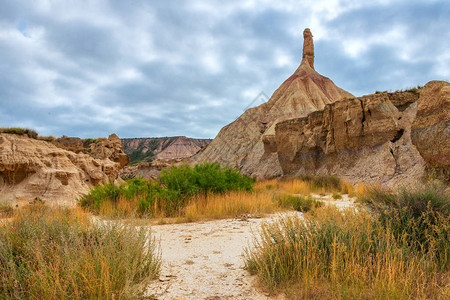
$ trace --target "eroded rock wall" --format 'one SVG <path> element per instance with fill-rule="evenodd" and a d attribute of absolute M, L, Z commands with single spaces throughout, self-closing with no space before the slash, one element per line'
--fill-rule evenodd
<path fill-rule="evenodd" d="M 378 182 L 390 184 L 406 184 L 414 182 L 424 175 L 425 162 L 411 141 L 411 126 L 415 118 L 419 96 L 419 92 L 399 92 L 395 93 L 380 93 L 328 104 L 322 111 L 313 112 L 304 118 L 297 118 L 278 123 L 275 129 L 276 150 L 282 170 L 285 175 L 307 174 L 320 175 L 335 175 L 345 178 L 351 182 Z"/>
<path fill-rule="evenodd" d="M 421 95 L 417 110 L 417 115 L 412 125 L 412 134 L 411 132 L 412 141 L 426 162 L 427 163 L 428 171 L 440 173 L 446 180 L 450 180 L 450 87 L 450 83 L 442 81 L 433 81 L 425 85 L 421 91 Z"/>
<path fill-rule="evenodd" d="M 121 168 L 128 164 L 129 158 L 125 153 L 121 143 L 120 138 L 115 134 L 111 134 L 108 138 L 86 139 L 81 139 L 77 137 L 63 137 L 55 139 L 51 143 L 60 148 L 77 153 L 84 153 L 88 154 L 94 158 L 101 159 L 109 159 L 120 164 Z"/>
<path fill-rule="evenodd" d="M 114 139 L 105 143 L 112 147 L 102 152 L 107 158 L 95 158 L 88 154 L 78 153 L 60 148 L 48 142 L 12 134 L 0 134 L 0 199 L 20 204 L 29 202 L 36 198 L 44 200 L 50 204 L 75 205 L 75 198 L 88 192 L 91 187 L 96 184 L 102 184 L 119 179 L 118 175 L 123 163 L 118 156 L 113 155 Z"/>

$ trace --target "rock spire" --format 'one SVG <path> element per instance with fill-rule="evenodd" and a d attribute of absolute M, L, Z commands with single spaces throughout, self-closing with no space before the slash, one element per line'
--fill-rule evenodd
<path fill-rule="evenodd" d="M 310 66 L 310 67 L 314 69 L 314 51 L 313 36 L 309 28 L 306 28 L 303 32 L 304 41 L 303 45 L 303 49 L 302 64 L 307 62 Z"/>

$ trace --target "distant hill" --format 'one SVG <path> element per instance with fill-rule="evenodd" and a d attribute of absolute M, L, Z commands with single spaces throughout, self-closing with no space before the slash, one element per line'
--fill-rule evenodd
<path fill-rule="evenodd" d="M 177 136 L 175 137 L 145 138 L 125 138 L 121 139 L 122 145 L 126 154 L 130 157 L 130 164 L 132 165 L 141 162 L 150 162 L 156 159 L 171 159 L 186 158 L 190 157 L 199 151 L 203 147 L 207 146 L 213 139 L 196 139 L 183 136 Z"/>

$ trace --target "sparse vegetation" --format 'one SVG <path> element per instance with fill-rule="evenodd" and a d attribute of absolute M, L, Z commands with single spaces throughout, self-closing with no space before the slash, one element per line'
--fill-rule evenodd
<path fill-rule="evenodd" d="M 25 135 L 31 138 L 36 139 L 38 138 L 38 133 L 35 131 L 30 129 L 24 128 L 0 128 L 0 133 L 14 134 L 19 135 Z"/>
<path fill-rule="evenodd" d="M 424 87 L 420 85 L 418 85 L 415 87 L 409 88 L 397 90 L 394 92 L 411 92 L 416 93 L 422 88 Z"/>
<path fill-rule="evenodd" d="M 52 142 L 56 140 L 57 138 L 53 136 L 38 136 L 37 139 L 40 140 L 48 142 Z"/>
<path fill-rule="evenodd" d="M 313 193 L 325 194 L 326 193 L 339 193 L 348 194 L 353 197 L 354 193 L 354 187 L 346 181 L 334 176 L 312 176 L 306 175 L 295 178 L 287 178 L 276 180 L 272 180 L 269 185 L 288 194 L 301 195 L 307 196 Z"/>
<path fill-rule="evenodd" d="M 80 203 L 82 207 L 86 207 L 98 214 L 118 217 L 135 214 L 139 216 L 179 216 L 191 199 L 201 195 L 205 198 L 214 194 L 222 194 L 231 191 L 239 191 L 248 192 L 252 190 L 254 181 L 252 178 L 244 176 L 235 170 L 226 167 L 224 168 L 215 163 L 205 163 L 193 167 L 186 165 L 171 168 L 162 172 L 158 181 L 150 181 L 140 178 L 131 179 L 121 186 L 112 183 L 94 188 L 88 195 L 81 198 Z"/>
<path fill-rule="evenodd" d="M 4 199 L 0 200 L 0 218 L 11 217 L 13 213 L 13 209 L 14 211 L 12 204 L 8 201 Z"/>
<path fill-rule="evenodd" d="M 50 208 L 40 204 L 34 204 L 15 213 L 14 219 L 0 223 L 0 299 L 126 299 L 142 297 L 149 281 L 155 277 L 159 270 L 160 261 L 155 242 L 146 230 L 107 223 L 96 223 L 85 213 L 79 209 Z"/>
<path fill-rule="evenodd" d="M 310 196 L 306 197 L 298 195 L 282 194 L 275 196 L 277 202 L 280 207 L 290 208 L 291 209 L 302 212 L 306 212 L 314 208 L 320 207 L 324 204 L 322 202 L 314 199 Z"/>
<path fill-rule="evenodd" d="M 342 199 L 342 195 L 341 195 L 338 193 L 334 193 L 332 196 L 333 199 L 338 200 L 338 199 Z"/>
<path fill-rule="evenodd" d="M 264 285 L 273 291 L 285 290 L 295 298 L 316 299 L 344 298 L 355 299 L 399 299 L 422 298 L 445 299 L 450 295 L 449 280 L 450 218 L 448 205 L 450 200 L 449 193 L 443 188 L 431 187 L 423 189 L 404 191 L 397 194 L 378 190 L 369 191 L 364 201 L 370 205 L 376 214 L 372 215 L 364 211 L 340 210 L 328 205 L 306 214 L 304 219 L 294 218 L 287 218 L 272 224 L 266 224 L 262 227 L 253 247 L 246 250 L 246 263 L 249 270 L 258 275 Z"/>

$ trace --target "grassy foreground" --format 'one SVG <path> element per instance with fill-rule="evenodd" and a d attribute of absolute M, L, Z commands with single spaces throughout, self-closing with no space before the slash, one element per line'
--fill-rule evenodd
<path fill-rule="evenodd" d="M 0 299 L 123 299 L 138 298 L 142 296 L 149 281 L 159 273 L 160 261 L 155 242 L 146 231 L 124 226 L 101 223 L 96 225 L 91 217 L 80 209 L 50 208 L 40 204 L 35 204 L 16 212 L 12 219 L 4 220 L 0 225 Z"/>
<path fill-rule="evenodd" d="M 286 218 L 272 224 L 264 224 L 255 239 L 254 246 L 246 249 L 246 265 L 251 272 L 257 274 L 264 285 L 271 291 L 284 291 L 293 298 L 306 299 L 450 299 L 450 218 L 449 209 L 450 197 L 445 188 L 429 187 L 418 191 L 403 191 L 396 194 L 377 190 L 369 191 L 362 201 L 371 205 L 370 213 L 351 209 L 341 210 L 329 206 L 315 210 L 305 215 L 304 219 L 294 218 Z"/>

